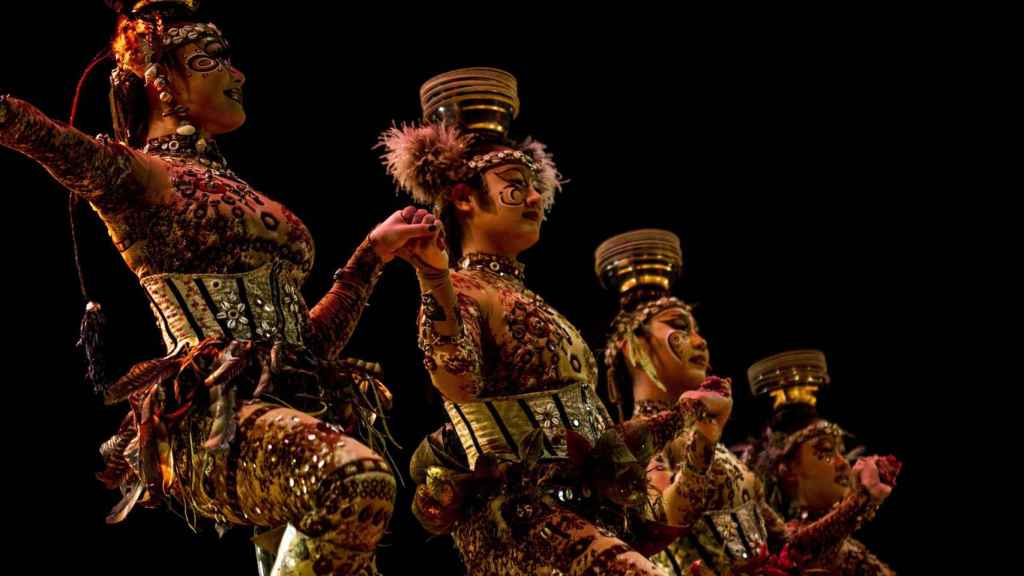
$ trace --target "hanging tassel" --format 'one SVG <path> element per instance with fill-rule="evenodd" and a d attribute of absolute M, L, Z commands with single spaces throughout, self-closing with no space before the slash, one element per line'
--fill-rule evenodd
<path fill-rule="evenodd" d="M 109 384 L 105 372 L 105 362 L 102 336 L 106 322 L 101 306 L 97 302 L 89 301 L 86 305 L 80 325 L 80 337 L 75 346 L 82 350 L 86 358 L 87 365 L 85 378 L 92 383 L 94 392 L 103 395 Z"/>
<path fill-rule="evenodd" d="M 68 209 L 75 263 L 78 274 L 81 294 L 86 302 L 85 310 L 80 323 L 80 337 L 75 346 L 84 352 L 87 362 L 86 379 L 92 382 L 94 392 L 102 395 L 109 384 L 105 373 L 105 361 L 103 351 L 103 333 L 106 322 L 101 306 L 89 298 L 85 285 L 80 262 L 78 241 L 76 228 L 75 209 L 77 205 L 77 198 L 73 193 L 69 195 Z M 86 80 L 99 63 L 112 55 L 110 48 L 104 48 L 89 63 L 77 84 L 68 123 L 70 127 L 74 126 L 82 89 Z"/>

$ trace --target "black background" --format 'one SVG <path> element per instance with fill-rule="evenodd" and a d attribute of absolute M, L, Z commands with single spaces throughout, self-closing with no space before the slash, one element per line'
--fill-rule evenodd
<path fill-rule="evenodd" d="M 942 181 L 940 112 L 948 105 L 928 50 L 875 29 L 839 32 L 827 25 L 812 33 L 710 34 L 699 40 L 650 14 L 641 26 L 627 21 L 562 35 L 535 19 L 516 25 L 447 26 L 442 14 L 353 22 L 338 8 L 315 14 L 305 2 L 294 7 L 230 9 L 223 3 L 207 11 L 234 44 L 234 64 L 246 74 L 247 125 L 219 140 L 235 171 L 260 191 L 282 200 L 306 222 L 317 241 L 317 264 L 304 290 L 312 303 L 328 288 L 331 275 L 374 224 L 403 205 L 371 145 L 391 121 L 418 118 L 418 85 L 433 74 L 458 66 L 485 65 L 505 68 L 518 77 L 523 108 L 513 132 L 546 141 L 570 183 L 559 198 L 536 248 L 524 254 L 530 285 L 577 325 L 595 348 L 601 347 L 615 301 L 596 284 L 591 254 L 600 240 L 637 227 L 665 227 L 681 236 L 685 265 L 677 293 L 698 306 L 695 314 L 709 343 L 716 373 L 734 377 L 737 403 L 726 439 L 737 442 L 758 429 L 766 414 L 746 389 L 745 369 L 762 356 L 797 347 L 821 348 L 826 353 L 835 384 L 820 404 L 823 414 L 851 430 L 874 451 L 895 454 L 907 463 L 897 489 L 861 539 L 903 573 L 916 573 L 930 557 L 921 515 L 932 516 L 936 488 L 925 472 L 925 452 L 937 443 L 932 429 L 921 422 L 943 380 L 925 372 L 944 352 L 929 344 L 945 246 L 928 223 L 933 188 Z M 82 362 L 73 349 L 81 309 L 67 223 L 66 192 L 37 165 L 8 151 L 0 151 L 0 182 L 8 218 L 4 289 L 12 364 L 22 376 L 6 385 L 11 426 L 6 473 L 19 547 L 45 573 L 254 574 L 249 530 L 239 527 L 220 540 L 210 526 L 198 536 L 166 512 L 138 509 L 121 525 L 106 526 L 102 519 L 117 499 L 93 478 L 101 463 L 96 449 L 115 429 L 122 410 L 104 407 L 81 380 Z M 39 7 L 12 16 L 0 44 L 0 89 L 30 101 L 55 118 L 66 119 L 78 76 L 112 31 L 114 17 L 96 1 Z M 390 264 L 346 353 L 382 363 L 397 404 L 389 420 L 405 450 L 397 452 L 402 466 L 421 437 L 443 421 L 443 411 L 420 364 L 414 326 L 418 299 L 414 274 L 404 263 Z M 108 341 L 113 373 L 162 351 L 144 296 L 94 216 L 82 206 L 79 221 L 87 283 L 112 320 Z M 462 573 L 450 539 L 429 539 L 408 513 L 407 486 L 379 556 L 385 573 Z M 88 133 L 109 132 L 106 62 L 85 84 L 79 126 Z"/>

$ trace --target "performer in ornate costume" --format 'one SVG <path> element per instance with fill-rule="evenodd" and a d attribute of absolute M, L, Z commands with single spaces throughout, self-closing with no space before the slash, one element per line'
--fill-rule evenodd
<path fill-rule="evenodd" d="M 99 479 L 124 494 L 107 521 L 120 522 L 136 504 L 152 507 L 171 502 L 190 519 L 200 516 L 223 526 L 246 525 L 276 529 L 262 538 L 267 543 L 284 531 L 273 574 L 373 574 L 373 552 L 392 514 L 395 474 L 381 455 L 351 436 L 368 430 L 374 416 L 387 401 L 387 391 L 366 368 L 338 359 L 384 266 L 410 237 L 433 235 L 429 225 L 405 225 L 398 211 L 374 230 L 335 276 L 333 287 L 310 311 L 298 290 L 313 266 L 314 244 L 303 222 L 279 202 L 253 189 L 230 169 L 212 137 L 238 128 L 246 118 L 241 99 L 244 76 L 230 64 L 230 48 L 217 26 L 196 21 L 194 0 L 147 0 L 112 4 L 119 16 L 111 49 L 116 62 L 110 87 L 115 136 L 93 138 L 48 117 L 24 101 L 0 95 L 0 144 L 34 159 L 102 218 L 117 249 L 141 282 L 167 346 L 167 356 L 138 364 L 113 384 L 89 371 L 110 405 L 126 401 L 131 406 L 117 433 L 100 449 L 108 466 Z M 97 304 L 89 302 L 89 314 L 97 314 Z"/>
<path fill-rule="evenodd" d="M 644 520 L 646 502 L 642 463 L 649 457 L 652 446 L 668 443 L 691 414 L 677 407 L 615 427 L 595 391 L 598 365 L 575 327 L 526 286 L 524 269 L 516 257 L 538 241 L 541 225 L 562 182 L 550 155 L 538 141 L 511 141 L 507 131 L 519 107 L 515 79 L 501 70 L 477 68 L 452 71 L 431 79 L 420 89 L 425 123 L 393 128 L 382 137 L 388 170 L 401 188 L 434 212 L 411 215 L 414 222 L 444 222 L 447 237 L 414 245 L 404 256 L 416 266 L 422 293 L 419 340 L 428 373 L 443 398 L 451 423 L 423 442 L 410 465 L 418 486 L 413 510 L 430 532 L 452 534 L 468 573 L 475 575 L 546 574 L 663 574 L 630 543 L 647 543 L 657 527 Z M 461 252 L 456 270 L 449 271 L 448 249 Z"/>
<path fill-rule="evenodd" d="M 745 458 L 763 482 L 768 503 L 785 518 L 792 531 L 810 525 L 844 503 L 844 498 L 859 488 L 851 485 L 851 469 L 848 458 L 844 453 L 844 439 L 850 436 L 837 425 L 818 417 L 816 408 L 819 389 L 830 382 L 824 354 L 815 350 L 794 350 L 766 358 L 752 365 L 748 371 L 748 379 L 755 396 L 771 398 L 773 412 L 772 421 L 754 447 Z M 863 543 L 850 536 L 827 549 L 814 559 L 813 566 L 827 573 L 845 576 L 862 575 L 892 575 L 892 569 L 870 552 Z M 879 467 L 899 468 L 899 463 L 891 457 L 879 458 Z"/>
<path fill-rule="evenodd" d="M 689 465 L 681 469 L 691 477 L 680 482 L 676 446 L 669 445 L 648 462 L 647 477 L 655 513 L 671 521 L 676 513 L 664 497 L 669 481 L 701 494 L 701 518 L 690 518 L 689 530 L 652 559 L 672 574 L 772 573 L 768 570 L 802 570 L 855 530 L 889 492 L 890 487 L 879 480 L 879 471 L 896 472 L 869 459 L 858 465 L 855 491 L 834 510 L 811 524 L 787 526 L 766 503 L 763 487 L 756 475 L 721 443 L 711 446 L 710 465 L 701 470 Z M 644 417 L 675 405 L 694 391 L 715 389 L 728 398 L 732 382 L 707 376 L 710 358 L 708 344 L 700 335 L 689 305 L 671 295 L 671 289 L 682 267 L 682 257 L 678 238 L 667 230 L 638 230 L 610 238 L 596 250 L 596 271 L 603 285 L 618 294 L 621 303 L 605 351 L 610 400 L 621 407 L 623 395 L 632 393 L 634 418 Z M 732 406 L 728 408 L 705 436 L 717 442 Z"/>

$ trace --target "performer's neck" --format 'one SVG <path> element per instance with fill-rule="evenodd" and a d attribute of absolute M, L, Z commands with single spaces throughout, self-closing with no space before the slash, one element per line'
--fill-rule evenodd
<path fill-rule="evenodd" d="M 462 254 L 468 254 L 479 253 L 505 257 L 517 261 L 520 251 L 510 249 L 498 242 L 493 242 L 487 236 L 481 235 L 471 235 L 467 234 L 463 239 L 462 246 Z"/>
<path fill-rule="evenodd" d="M 146 140 L 147 142 L 154 139 L 164 137 L 176 133 L 179 123 L 177 119 L 173 117 L 161 117 L 158 115 L 150 119 Z M 201 126 L 196 127 L 200 139 L 209 139 L 213 136 Z"/>

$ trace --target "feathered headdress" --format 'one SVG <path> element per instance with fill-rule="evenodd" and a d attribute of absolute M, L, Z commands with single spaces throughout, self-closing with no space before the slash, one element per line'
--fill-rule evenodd
<path fill-rule="evenodd" d="M 555 194 L 564 182 L 544 144 L 529 138 L 518 144 L 509 140 L 507 134 L 512 119 L 517 115 L 519 104 L 514 77 L 504 71 L 488 68 L 468 68 L 445 73 L 428 80 L 421 89 L 421 103 L 425 114 L 422 123 L 395 125 L 382 134 L 378 146 L 386 150 L 382 157 L 387 170 L 401 190 L 409 194 L 415 202 L 439 208 L 445 203 L 447 193 L 456 183 L 463 182 L 495 166 L 511 163 L 524 165 L 533 172 L 537 191 L 541 194 L 545 211 L 553 205 Z M 487 153 L 477 153 L 483 144 L 493 144 Z"/>

